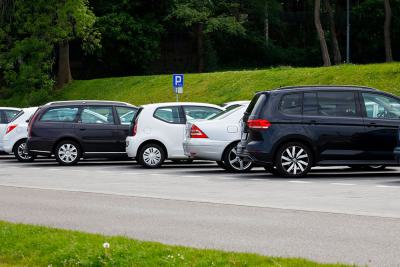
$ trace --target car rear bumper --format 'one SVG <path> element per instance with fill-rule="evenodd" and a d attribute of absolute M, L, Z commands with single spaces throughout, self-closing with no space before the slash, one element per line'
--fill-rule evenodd
<path fill-rule="evenodd" d="M 140 145 L 136 138 L 135 138 L 132 136 L 128 136 L 126 139 L 126 152 L 128 156 L 128 157 L 132 158 L 136 158 L 139 146 Z"/>
<path fill-rule="evenodd" d="M 0 147 L 0 151 L 4 151 L 6 153 L 12 153 L 13 151 L 13 149 L 14 143 L 11 143 L 11 141 L 5 138 L 3 140 L 3 145 L 4 146 Z"/>
<path fill-rule="evenodd" d="M 192 159 L 210 160 L 217 161 L 221 161 L 225 148 L 232 142 L 228 141 L 221 141 L 206 139 L 197 139 L 193 138 L 185 141 L 183 143 L 184 154 Z"/>
<path fill-rule="evenodd" d="M 27 141 L 27 148 L 29 153 L 35 155 L 47 155 L 52 154 L 52 153 L 54 142 L 47 140 L 49 139 L 35 138 L 29 138 Z"/>
<path fill-rule="evenodd" d="M 273 164 L 273 155 L 271 151 L 265 151 L 265 149 L 259 149 L 263 147 L 263 146 L 257 142 L 251 142 L 247 144 L 243 144 L 242 142 L 238 144 L 238 149 L 237 151 L 240 158 L 246 161 L 251 161 L 256 164 L 258 165 L 265 166 Z"/>

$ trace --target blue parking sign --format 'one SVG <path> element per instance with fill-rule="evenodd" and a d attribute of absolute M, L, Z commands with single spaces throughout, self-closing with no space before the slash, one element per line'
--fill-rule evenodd
<path fill-rule="evenodd" d="M 183 88 L 184 84 L 184 75 L 182 74 L 173 74 L 173 88 Z"/>

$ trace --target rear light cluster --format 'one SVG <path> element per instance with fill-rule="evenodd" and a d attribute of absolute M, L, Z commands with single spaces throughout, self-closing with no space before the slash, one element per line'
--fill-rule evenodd
<path fill-rule="evenodd" d="M 208 138 L 208 136 L 197 126 L 193 124 L 191 127 L 190 133 L 190 137 L 193 138 Z"/>
<path fill-rule="evenodd" d="M 268 129 L 271 125 L 271 124 L 268 120 L 262 119 L 256 119 L 252 120 L 248 120 L 247 123 L 248 128 L 253 129 Z"/>
<path fill-rule="evenodd" d="M 15 129 L 18 125 L 9 125 L 6 130 L 6 135 Z"/>

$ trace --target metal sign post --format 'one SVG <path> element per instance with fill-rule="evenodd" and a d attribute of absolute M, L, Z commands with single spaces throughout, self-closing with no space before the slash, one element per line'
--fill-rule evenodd
<path fill-rule="evenodd" d="M 173 74 L 173 90 L 176 95 L 176 101 L 179 102 L 179 94 L 183 94 L 184 79 L 184 75 L 182 74 Z"/>

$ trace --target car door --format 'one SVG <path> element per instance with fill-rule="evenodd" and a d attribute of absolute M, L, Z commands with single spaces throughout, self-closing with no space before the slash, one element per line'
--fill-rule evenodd
<path fill-rule="evenodd" d="M 317 155 L 317 161 L 344 161 L 347 163 L 352 160 L 361 160 L 365 158 L 366 154 L 365 149 L 360 142 L 365 131 L 363 122 L 360 110 L 360 106 L 357 100 L 357 93 L 354 91 L 327 91 L 305 92 L 303 100 L 303 122 L 306 127 L 309 136 L 316 141 Z"/>
<path fill-rule="evenodd" d="M 82 107 L 78 122 L 75 129 L 77 135 L 82 141 L 84 153 L 89 154 L 117 153 L 121 151 L 118 145 L 118 127 L 112 106 L 94 105 Z"/>
<path fill-rule="evenodd" d="M 373 160 L 394 160 L 393 150 L 397 145 L 397 133 L 400 126 L 400 99 L 383 93 L 365 92 L 360 92 L 360 97 L 362 104 L 366 134 L 364 135 L 363 144 L 368 149 L 368 159 Z"/>
<path fill-rule="evenodd" d="M 126 150 L 126 137 L 128 136 L 132 122 L 138 110 L 137 108 L 131 107 L 120 106 L 116 106 L 115 109 L 115 113 L 117 118 L 118 126 L 118 130 L 117 135 L 118 141 L 117 146 L 118 144 L 118 151 L 125 152 Z"/>
<path fill-rule="evenodd" d="M 153 129 L 157 129 L 158 135 L 163 144 L 167 147 L 168 153 L 168 158 L 184 158 L 183 144 L 185 125 L 185 120 L 183 112 L 181 106 L 165 106 L 163 107 L 158 107 L 154 112 L 153 116 L 156 120 L 154 122 Z"/>

